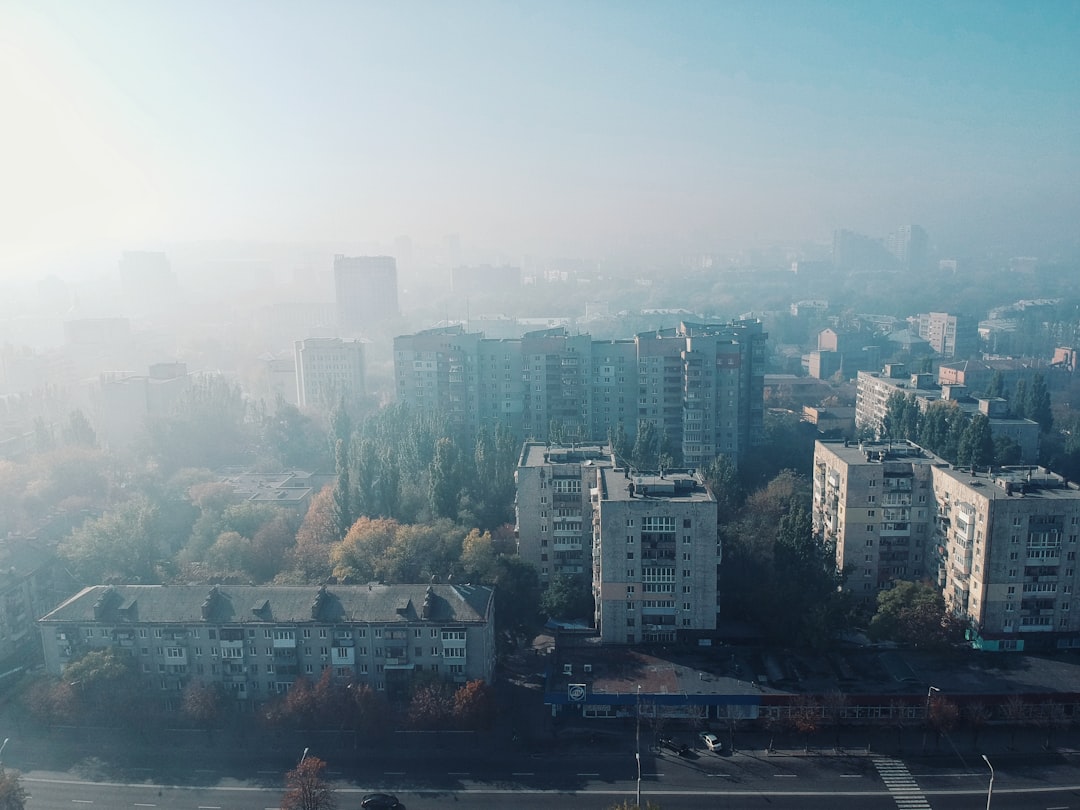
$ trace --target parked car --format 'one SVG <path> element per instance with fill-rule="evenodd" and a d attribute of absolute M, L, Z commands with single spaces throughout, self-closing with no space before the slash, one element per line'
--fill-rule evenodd
<path fill-rule="evenodd" d="M 723 752 L 723 744 L 716 735 L 709 732 L 700 732 L 699 738 L 709 751 L 719 752 Z"/>
<path fill-rule="evenodd" d="M 662 748 L 668 750 L 681 756 L 686 756 L 689 752 L 689 748 L 684 744 L 677 742 L 669 737 L 659 737 L 659 743 Z"/>
<path fill-rule="evenodd" d="M 365 810 L 397 810 L 403 807 L 395 795 L 383 793 L 372 793 L 364 796 L 359 806 Z"/>

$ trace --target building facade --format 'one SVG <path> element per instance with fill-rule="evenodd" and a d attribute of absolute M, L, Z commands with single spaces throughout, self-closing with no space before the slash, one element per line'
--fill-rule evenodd
<path fill-rule="evenodd" d="M 268 586 L 91 586 L 81 591 L 39 619 L 46 672 L 61 676 L 65 665 L 91 650 L 110 649 L 134 658 L 147 686 L 160 691 L 167 708 L 177 708 L 182 690 L 193 680 L 224 685 L 246 709 L 286 692 L 299 676 L 317 680 L 327 668 L 340 683 L 365 683 L 395 699 L 406 696 L 414 672 L 433 672 L 457 682 L 493 678 L 495 658 L 492 589 L 465 585 L 371 585 L 308 587 Z"/>
<path fill-rule="evenodd" d="M 518 552 L 523 559 L 536 567 L 542 586 L 546 587 L 559 574 L 581 575 L 588 579 L 592 576 L 593 531 L 591 494 L 596 485 L 596 472 L 599 467 L 612 465 L 610 449 L 599 445 L 553 446 L 535 442 L 525 442 L 515 475 L 516 487 L 515 511 Z"/>
<path fill-rule="evenodd" d="M 398 315 L 398 288 L 396 260 L 390 256 L 372 256 L 348 257 L 338 254 L 334 260 L 334 279 L 338 329 L 344 336 L 356 336 L 369 331 L 373 326 Z"/>
<path fill-rule="evenodd" d="M 813 484 L 813 522 L 818 535 L 835 544 L 837 565 L 846 575 L 844 587 L 868 607 L 873 605 L 879 591 L 890 588 L 894 579 L 920 580 L 936 576 L 936 568 L 931 559 L 936 515 L 931 487 L 931 467 L 942 460 L 911 444 L 864 444 L 818 441 L 815 445 Z"/>
<path fill-rule="evenodd" d="M 620 644 L 663 643 L 700 638 L 714 634 L 717 624 L 717 571 L 722 557 L 717 532 L 717 501 L 698 475 L 674 471 L 659 475 L 632 474 L 624 468 L 596 467 L 592 498 L 592 575 L 596 628 L 602 642 Z"/>
<path fill-rule="evenodd" d="M 294 343 L 294 361 L 296 373 L 296 394 L 298 406 L 330 411 L 342 398 L 353 399 L 365 396 L 365 352 L 363 340 L 343 340 L 339 338 L 308 338 Z"/>
<path fill-rule="evenodd" d="M 1039 466 L 1007 467 L 986 475 L 955 468 L 913 445 L 830 444 L 818 442 L 815 449 L 814 527 L 822 536 L 836 542 L 838 564 L 849 574 L 844 587 L 868 601 L 895 579 L 930 579 L 941 589 L 947 608 L 964 622 L 971 644 L 987 650 L 1059 649 L 1080 646 L 1080 619 L 1070 605 L 1079 582 L 1076 561 L 1080 531 L 1080 488 Z"/>
<path fill-rule="evenodd" d="M 501 422 L 519 435 L 535 440 L 588 440 L 620 427 L 632 442 L 640 419 L 648 421 L 681 453 L 683 466 L 704 466 L 721 453 L 738 458 L 763 439 L 765 345 L 766 335 L 759 321 L 744 320 L 722 325 L 682 324 L 678 327 L 642 334 L 631 340 L 594 341 L 587 335 L 575 335 L 560 327 L 527 333 L 519 339 L 490 340 L 457 326 L 398 337 L 394 342 L 397 400 L 410 407 L 446 411 L 457 424 L 479 427 Z"/>
<path fill-rule="evenodd" d="M 927 341 L 932 349 L 943 357 L 961 359 L 966 359 L 978 352 L 978 326 L 976 320 L 972 317 L 939 312 L 921 313 L 917 316 L 919 337 Z"/>

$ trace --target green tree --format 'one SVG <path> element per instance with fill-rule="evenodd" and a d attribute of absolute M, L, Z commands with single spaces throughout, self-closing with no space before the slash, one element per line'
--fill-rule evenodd
<path fill-rule="evenodd" d="M 1037 373 L 1032 377 L 1031 386 L 1027 391 L 1024 407 L 1025 416 L 1038 423 L 1043 433 L 1049 433 L 1053 427 L 1053 416 L 1050 395 L 1042 373 Z"/>
<path fill-rule="evenodd" d="M 993 462 L 995 466 L 1008 466 L 1017 465 L 1022 462 L 1022 449 L 1018 443 L 1010 437 L 1006 436 L 995 436 L 993 440 Z"/>
<path fill-rule="evenodd" d="M 74 445 L 92 448 L 97 446 L 96 434 L 82 410 L 77 408 L 69 414 L 68 422 L 62 432 L 64 444 Z"/>
<path fill-rule="evenodd" d="M 661 451 L 661 437 L 655 424 L 649 420 L 641 419 L 638 423 L 636 436 L 632 452 L 632 465 L 636 470 L 653 471 L 658 470 Z"/>
<path fill-rule="evenodd" d="M 69 707 L 73 714 L 72 721 L 98 723 L 144 729 L 153 715 L 151 700 L 139 678 L 134 658 L 122 656 L 112 648 L 101 650 L 91 650 L 67 665 L 64 670 L 63 680 L 71 689 Z"/>
<path fill-rule="evenodd" d="M 914 441 L 920 436 L 919 425 L 921 415 L 917 401 L 913 393 L 906 396 L 898 391 L 890 395 L 886 403 L 886 411 L 882 425 L 882 437 L 895 442 L 910 440 Z"/>
<path fill-rule="evenodd" d="M 553 576 L 547 588 L 541 597 L 540 608 L 547 616 L 557 619 L 592 619 L 595 607 L 591 586 L 591 580 L 582 574 L 559 573 Z"/>
<path fill-rule="evenodd" d="M 84 582 L 99 583 L 116 581 L 147 584 L 161 581 L 160 566 L 166 556 L 160 542 L 158 512 L 155 506 L 143 497 L 137 497 L 121 503 L 97 519 L 89 520 L 70 534 L 59 546 L 59 553 L 69 564 L 73 573 Z"/>
<path fill-rule="evenodd" d="M 535 567 L 514 555 L 502 555 L 497 559 L 494 587 L 496 633 L 498 637 L 497 643 L 504 647 L 516 648 L 521 640 L 530 636 L 539 626 L 539 578 Z"/>
<path fill-rule="evenodd" d="M 335 790 L 325 779 L 326 763 L 317 757 L 307 755 L 305 750 L 305 754 L 295 768 L 286 773 L 286 790 L 280 805 L 281 810 L 334 810 L 337 806 Z"/>
<path fill-rule="evenodd" d="M 265 417 L 262 424 L 262 441 L 267 451 L 283 468 L 316 471 L 328 469 L 331 458 L 328 452 L 323 432 L 311 417 L 278 395 L 272 412 Z"/>
<path fill-rule="evenodd" d="M 871 638 L 897 641 L 931 649 L 944 648 L 959 640 L 961 633 L 958 623 L 946 610 L 944 599 L 938 590 L 929 583 L 925 583 L 896 580 L 889 589 L 878 592 L 877 609 L 870 623 L 868 631 Z"/>
<path fill-rule="evenodd" d="M 334 492 L 334 507 L 339 534 L 343 536 L 355 520 L 356 514 L 354 510 L 354 493 L 350 475 L 350 468 L 348 450 L 348 444 L 345 440 L 339 439 L 335 447 L 335 458 L 337 477 Z"/>
<path fill-rule="evenodd" d="M 1003 373 L 999 370 L 995 370 L 990 381 L 985 395 L 989 398 L 1002 398 L 1006 397 L 1006 388 Z"/>
<path fill-rule="evenodd" d="M 743 503 L 744 495 L 736 464 L 729 456 L 721 454 L 715 457 L 704 473 L 706 482 L 717 500 L 718 506 L 718 522 L 725 522 L 734 516 Z"/>
<path fill-rule="evenodd" d="M 973 416 L 961 436 L 957 451 L 956 462 L 959 466 L 986 467 L 994 461 L 994 441 L 989 420 L 986 416 L 980 413 Z"/>
<path fill-rule="evenodd" d="M 458 450 L 452 439 L 444 436 L 435 443 L 435 454 L 430 471 L 430 507 L 433 516 L 453 519 L 457 518 L 459 497 L 462 482 L 458 474 Z"/>

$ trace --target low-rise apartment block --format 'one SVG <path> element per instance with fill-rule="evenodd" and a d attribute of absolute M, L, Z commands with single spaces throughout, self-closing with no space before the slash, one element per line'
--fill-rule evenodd
<path fill-rule="evenodd" d="M 148 687 L 160 690 L 166 708 L 177 708 L 182 690 L 191 680 L 223 684 L 246 709 L 288 690 L 299 676 L 317 680 L 327 668 L 342 682 L 366 683 L 393 698 L 406 696 L 413 673 L 431 671 L 458 681 L 493 678 L 495 657 L 492 588 L 465 585 L 370 585 L 309 586 L 164 586 L 150 585 L 92 586 L 80 591 L 39 620 L 46 671 L 55 675 L 87 651 L 110 648 L 135 659 Z"/>

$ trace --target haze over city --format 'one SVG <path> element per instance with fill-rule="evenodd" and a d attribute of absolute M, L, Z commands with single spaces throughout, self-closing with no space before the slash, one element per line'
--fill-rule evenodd
<path fill-rule="evenodd" d="M 633 261 L 769 243 L 826 243 L 837 227 L 882 235 L 901 223 L 920 222 L 943 254 L 1053 255 L 1075 250 L 1080 208 L 1080 105 L 1078 101 L 1080 6 L 1073 3 L 551 3 L 5 2 L 0 10 L 0 101 L 5 111 L 0 208 L 0 271 L 6 276 L 44 271 L 72 274 L 113 267 L 120 251 L 209 242 L 389 246 L 402 234 L 437 251 L 445 234 L 457 234 L 484 259 L 570 255 Z"/>

